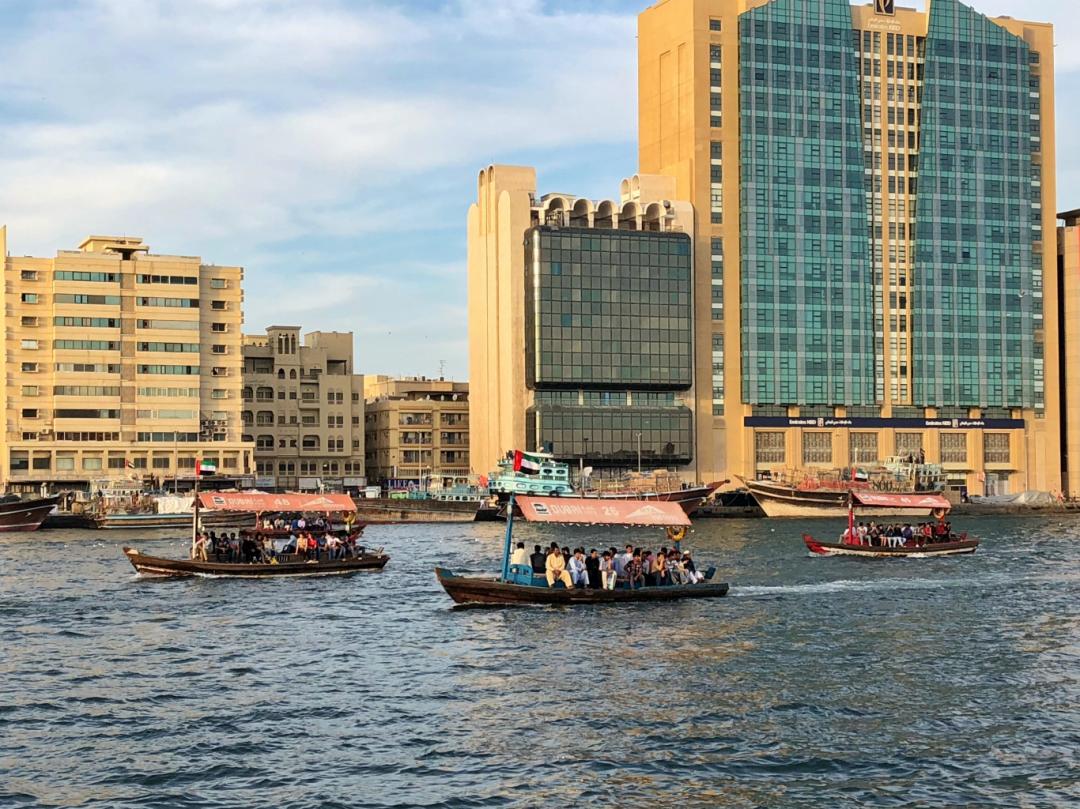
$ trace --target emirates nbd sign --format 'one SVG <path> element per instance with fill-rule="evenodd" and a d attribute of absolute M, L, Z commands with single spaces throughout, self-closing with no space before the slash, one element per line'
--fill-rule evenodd
<path fill-rule="evenodd" d="M 895 12 L 895 0 L 875 0 L 875 14 L 884 15 L 894 16 Z"/>
<path fill-rule="evenodd" d="M 1024 429 L 1024 419 L 920 418 L 828 417 L 778 417 L 750 416 L 744 418 L 744 427 L 793 428 L 797 427 L 814 428 L 886 428 L 914 429 L 981 430 L 985 429 L 998 430 Z"/>

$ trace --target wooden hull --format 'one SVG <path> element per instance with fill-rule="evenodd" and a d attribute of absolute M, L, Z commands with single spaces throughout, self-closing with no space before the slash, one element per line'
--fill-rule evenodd
<path fill-rule="evenodd" d="M 482 504 L 478 501 L 415 500 L 388 498 L 366 498 L 356 500 L 358 519 L 366 523 L 455 523 L 475 521 Z"/>
<path fill-rule="evenodd" d="M 803 534 L 803 540 L 811 554 L 822 556 L 850 556 L 868 558 L 926 558 L 940 556 L 950 556 L 974 553 L 980 543 L 978 539 L 965 539 L 944 543 L 933 543 L 918 547 L 887 548 L 837 543 L 827 543 L 819 542 L 809 535 Z"/>
<path fill-rule="evenodd" d="M 124 547 L 124 553 L 138 573 L 146 575 L 173 577 L 269 578 L 293 576 L 317 576 L 344 575 L 367 570 L 381 570 L 389 560 L 389 556 L 382 554 L 368 554 L 358 558 L 333 561 L 305 562 L 287 562 L 279 564 L 260 564 L 204 562 L 187 559 L 169 559 L 145 555 L 132 548 Z"/>
<path fill-rule="evenodd" d="M 754 498 L 768 517 L 805 517 L 847 518 L 848 510 L 848 490 L 828 489 L 805 490 L 759 481 L 745 481 Z M 926 517 L 928 509 L 890 507 L 877 509 L 873 507 L 859 506 L 860 516 L 875 517 L 885 516 L 896 517 L 904 516 L 917 517 Z"/>
<path fill-rule="evenodd" d="M 457 604 L 497 606 L 522 605 L 567 605 L 670 601 L 695 598 L 715 598 L 725 596 L 730 588 L 727 583 L 647 587 L 635 589 L 597 590 L 582 588 L 568 590 L 560 587 L 552 588 L 512 584 L 489 578 L 459 576 L 444 568 L 436 568 L 435 572 L 438 581 Z"/>
<path fill-rule="evenodd" d="M 50 497 L 0 503 L 0 532 L 14 532 L 33 531 L 37 530 L 59 501 L 59 495 Z"/>

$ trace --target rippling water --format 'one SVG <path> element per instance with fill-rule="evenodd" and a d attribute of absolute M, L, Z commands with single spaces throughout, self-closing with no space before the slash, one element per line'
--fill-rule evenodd
<path fill-rule="evenodd" d="M 972 519 L 964 523 L 985 541 L 970 558 L 880 561 L 807 558 L 795 522 L 701 521 L 688 542 L 733 585 L 729 599 L 668 604 L 496 610 L 455 610 L 432 576 L 433 564 L 493 571 L 501 549 L 499 525 L 373 527 L 366 536 L 393 556 L 385 571 L 346 578 L 251 582 L 219 580 L 155 581 L 135 577 L 119 548 L 135 539 L 120 532 L 52 531 L 0 540 L 0 806 L 191 807 L 594 806 L 1059 806 L 1080 800 L 1080 521 Z M 646 544 L 654 534 L 570 528 L 566 544 Z M 183 555 L 186 543 L 165 531 L 137 546 L 161 555 Z M 552 530 L 525 526 L 521 540 L 551 541 Z"/>

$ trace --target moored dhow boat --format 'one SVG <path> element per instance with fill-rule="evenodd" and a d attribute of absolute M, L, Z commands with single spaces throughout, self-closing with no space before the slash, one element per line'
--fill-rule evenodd
<path fill-rule="evenodd" d="M 530 564 L 511 564 L 512 534 L 515 519 L 522 518 L 526 521 L 559 524 L 664 527 L 677 547 L 691 521 L 678 503 L 666 501 L 619 500 L 615 501 L 588 498 L 518 496 L 511 495 L 505 537 L 502 571 L 499 576 L 464 576 L 440 566 L 435 569 L 436 579 L 457 604 L 497 606 L 518 605 L 570 605 L 608 603 L 668 601 L 695 598 L 714 598 L 727 595 L 728 583 L 708 583 L 712 570 L 699 583 L 628 587 L 622 582 L 613 589 L 563 586 L 560 581 L 550 587 L 545 577 L 535 574 Z"/>
<path fill-rule="evenodd" d="M 803 534 L 803 541 L 810 553 L 819 556 L 849 556 L 869 558 L 921 558 L 960 555 L 974 553 L 980 541 L 964 533 L 954 534 L 945 519 L 951 505 L 944 497 L 937 495 L 892 494 L 875 492 L 851 491 L 849 498 L 848 526 L 838 542 L 831 543 L 818 541 L 808 534 Z M 877 537 L 863 536 L 855 523 L 856 508 L 862 506 L 873 509 L 875 514 L 892 512 L 898 515 L 911 514 L 932 515 L 938 524 L 923 523 L 931 529 L 927 532 L 911 530 L 909 537 L 902 534 L 882 535 Z"/>
<path fill-rule="evenodd" d="M 336 558 L 324 557 L 316 550 L 314 560 L 301 553 L 275 553 L 272 557 L 249 561 L 213 559 L 198 545 L 200 508 L 224 511 L 243 511 L 256 513 L 343 514 L 348 527 L 345 548 L 352 544 L 360 535 L 362 529 L 353 531 L 351 521 L 356 506 L 348 495 L 326 495 L 205 492 L 196 494 L 191 555 L 190 559 L 172 559 L 150 556 L 128 546 L 122 549 L 137 572 L 148 575 L 176 577 L 203 576 L 208 577 L 255 578 L 340 575 L 367 570 L 381 570 L 390 559 L 381 549 L 371 552 L 361 546 Z"/>
<path fill-rule="evenodd" d="M 16 495 L 8 495 L 0 497 L 0 532 L 12 532 L 35 531 L 55 507 L 60 499 L 59 495 L 40 498 L 23 499 Z"/>

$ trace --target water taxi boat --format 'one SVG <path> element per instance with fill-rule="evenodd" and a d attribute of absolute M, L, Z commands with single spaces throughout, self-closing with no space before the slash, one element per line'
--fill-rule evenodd
<path fill-rule="evenodd" d="M 514 519 L 553 524 L 600 525 L 662 527 L 669 529 L 669 536 L 676 546 L 691 522 L 678 503 L 666 501 L 626 500 L 612 501 L 585 498 L 512 496 L 509 505 L 501 575 L 495 576 L 464 576 L 440 566 L 435 569 L 436 579 L 457 604 L 497 606 L 518 605 L 567 605 L 634 602 L 670 601 L 693 598 L 713 598 L 725 596 L 730 588 L 727 583 L 708 583 L 712 571 L 706 574 L 706 580 L 700 583 L 630 588 L 618 585 L 615 589 L 565 588 L 558 583 L 550 587 L 545 578 L 534 574 L 531 565 L 510 565 Z"/>
<path fill-rule="evenodd" d="M 240 578 L 267 578 L 287 576 L 312 576 L 339 575 L 368 570 L 381 570 L 390 559 L 381 549 L 371 551 L 357 546 L 355 553 L 345 558 L 329 559 L 307 559 L 296 553 L 278 554 L 273 560 L 253 562 L 200 559 L 197 550 L 197 538 L 201 525 L 199 518 L 201 508 L 223 511 L 243 511 L 256 513 L 335 514 L 344 515 L 350 540 L 360 536 L 351 525 L 356 506 L 348 495 L 332 494 L 285 494 L 205 492 L 196 494 L 191 554 L 190 559 L 173 559 L 151 556 L 126 546 L 122 550 L 137 572 L 147 575 L 178 577 L 198 576 Z M 255 533 L 270 536 L 271 531 Z"/>
<path fill-rule="evenodd" d="M 936 533 L 930 537 L 917 536 L 909 539 L 898 537 L 882 537 L 879 544 L 872 544 L 859 538 L 855 524 L 855 515 L 857 507 L 865 507 L 872 510 L 874 514 L 891 513 L 898 516 L 912 514 L 934 517 L 941 526 L 952 505 L 943 496 L 932 494 L 893 494 L 852 490 L 849 495 L 848 514 L 848 527 L 838 542 L 820 542 L 808 534 L 803 534 L 803 541 L 810 553 L 817 556 L 851 556 L 869 558 L 921 558 L 960 555 L 974 553 L 980 541 L 966 534 Z"/>
<path fill-rule="evenodd" d="M 15 494 L 0 496 L 0 532 L 14 532 L 33 531 L 37 530 L 45 519 L 56 507 L 61 496 L 57 495 L 45 497 L 24 499 Z"/>

